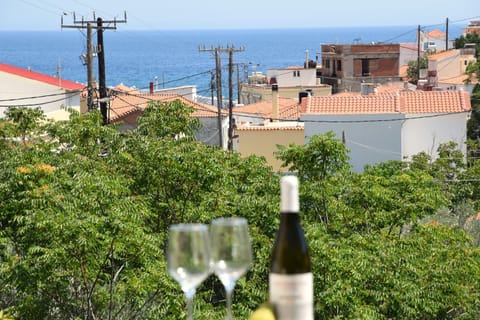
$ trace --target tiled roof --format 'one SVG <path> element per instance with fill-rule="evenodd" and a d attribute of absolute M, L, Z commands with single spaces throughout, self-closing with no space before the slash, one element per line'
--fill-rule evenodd
<path fill-rule="evenodd" d="M 251 104 L 244 106 L 234 108 L 233 112 L 237 114 L 253 114 L 262 116 L 266 118 L 271 118 L 273 113 L 272 110 L 272 100 L 265 100 L 257 103 Z M 279 97 L 278 99 L 279 117 L 283 119 L 297 119 L 300 115 L 302 111 L 296 99 L 289 98 L 283 97 Z"/>
<path fill-rule="evenodd" d="M 426 32 L 426 36 L 430 38 L 445 38 L 447 34 L 437 29 L 436 29 L 431 31 L 427 33 Z"/>
<path fill-rule="evenodd" d="M 456 50 L 446 50 L 448 51 L 444 51 L 434 54 L 430 55 L 427 57 L 429 61 L 430 60 L 434 61 L 436 60 L 457 54 L 459 52 Z"/>
<path fill-rule="evenodd" d="M 286 126 L 280 126 L 274 125 L 274 123 L 270 124 L 272 125 L 243 125 L 237 126 L 236 131 L 300 131 L 304 130 L 304 128 L 303 124 Z"/>
<path fill-rule="evenodd" d="M 15 75 L 21 77 L 41 82 L 59 87 L 66 90 L 82 90 L 85 86 L 85 85 L 74 82 L 67 80 L 61 79 L 33 71 L 13 66 L 5 64 L 0 63 L 0 72 L 3 72 Z"/>
<path fill-rule="evenodd" d="M 307 114 L 389 114 L 393 113 L 400 114 L 409 114 L 420 113 L 424 114 L 433 113 L 445 113 L 466 112 L 471 110 L 470 98 L 468 92 L 448 90 L 449 91 L 402 91 L 395 93 L 383 93 L 366 95 L 346 96 L 333 95 L 331 96 L 314 96 L 302 100 L 302 104 L 305 109 Z"/>
<path fill-rule="evenodd" d="M 139 94 L 131 93 L 131 91 L 123 92 L 120 90 L 113 95 L 110 101 L 110 112 L 111 116 L 110 120 L 113 122 L 119 121 L 130 114 L 138 111 L 142 112 L 147 106 L 150 101 L 169 102 L 179 100 L 189 106 L 194 108 L 195 110 L 192 115 L 193 117 L 204 118 L 212 118 L 218 116 L 217 108 L 212 106 L 195 102 L 183 96 L 176 94 Z M 227 115 L 224 111 L 223 115 Z"/>

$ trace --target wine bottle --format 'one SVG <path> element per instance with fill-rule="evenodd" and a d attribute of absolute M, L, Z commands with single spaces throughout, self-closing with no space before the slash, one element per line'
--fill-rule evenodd
<path fill-rule="evenodd" d="M 310 256 L 303 229 L 300 223 L 299 208 L 299 187 L 298 178 L 292 175 L 282 176 L 281 183 L 281 201 L 280 206 L 281 218 L 274 245 L 272 252 L 269 279 L 269 300 L 276 308 L 278 320 L 314 320 L 313 299 L 313 275 L 311 271 L 311 265 Z"/>

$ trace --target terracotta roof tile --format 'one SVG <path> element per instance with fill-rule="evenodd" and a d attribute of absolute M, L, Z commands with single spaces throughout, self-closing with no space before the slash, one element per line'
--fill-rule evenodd
<path fill-rule="evenodd" d="M 252 114 L 262 116 L 266 118 L 272 118 L 272 100 L 265 100 L 260 102 L 239 107 L 236 107 L 232 110 L 237 114 Z M 295 99 L 283 97 L 279 97 L 278 103 L 279 113 L 279 117 L 283 119 L 298 119 L 298 118 L 302 112 L 302 110 L 298 104 L 297 100 Z"/>
<path fill-rule="evenodd" d="M 217 117 L 218 113 L 217 108 L 209 105 L 195 102 L 183 96 L 176 94 L 133 94 L 129 91 L 128 93 L 117 91 L 117 94 L 112 97 L 110 101 L 110 105 L 111 121 L 114 122 L 119 121 L 126 116 L 135 112 L 142 112 L 147 106 L 150 101 L 167 102 L 178 100 L 195 109 L 192 115 L 193 117 L 206 118 L 210 118 Z M 226 112 L 222 113 L 226 116 Z"/>
<path fill-rule="evenodd" d="M 68 90 L 81 90 L 85 88 L 85 85 L 67 80 L 62 79 L 33 71 L 13 66 L 5 64 L 0 63 L 0 72 L 4 72 L 25 78 L 37 81 L 56 86 L 63 89 Z"/>
<path fill-rule="evenodd" d="M 236 131 L 300 131 L 304 130 L 304 127 L 302 123 L 300 123 L 297 125 L 275 125 L 275 123 L 271 123 L 273 124 L 263 125 L 243 125 L 237 126 Z"/>
<path fill-rule="evenodd" d="M 443 51 L 438 53 L 427 56 L 427 59 L 430 60 L 434 61 L 443 58 L 459 53 L 458 52 L 457 50 L 446 50 L 448 51 Z"/>
<path fill-rule="evenodd" d="M 426 36 L 430 38 L 440 38 L 444 39 L 446 37 L 446 33 L 441 31 L 437 29 L 435 29 L 431 31 L 427 33 L 426 32 Z"/>
<path fill-rule="evenodd" d="M 396 93 L 387 93 L 351 96 L 340 96 L 336 95 L 328 96 L 315 96 L 303 100 L 302 104 L 306 109 L 308 114 L 382 114 L 399 113 L 403 114 L 424 113 L 443 113 L 466 112 L 471 110 L 471 106 L 468 92 L 448 90 L 449 91 L 400 91 Z"/>

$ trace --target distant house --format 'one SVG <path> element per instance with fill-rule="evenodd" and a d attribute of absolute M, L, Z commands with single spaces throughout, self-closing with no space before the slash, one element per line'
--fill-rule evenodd
<path fill-rule="evenodd" d="M 277 144 L 287 146 L 290 144 L 302 145 L 304 142 L 304 124 L 298 121 L 302 111 L 301 106 L 296 99 L 280 97 L 274 86 L 274 90 L 272 90 L 272 100 L 264 101 L 242 107 L 238 107 L 234 108 L 234 117 L 236 125 L 235 132 L 235 138 L 233 142 L 233 149 L 245 157 L 255 155 L 264 157 L 269 165 L 276 171 L 287 170 L 281 167 L 282 162 L 276 158 L 275 154 L 278 150 Z"/>
<path fill-rule="evenodd" d="M 325 44 L 321 45 L 322 64 L 321 73 L 322 83 L 332 85 L 332 93 L 344 92 L 348 91 L 353 92 L 359 92 L 361 88 L 361 82 L 368 82 L 381 84 L 400 80 L 400 44 L 373 44 Z"/>
<path fill-rule="evenodd" d="M 469 77 L 465 74 L 468 64 L 477 62 L 473 51 L 466 49 L 453 49 L 428 56 L 428 77 L 427 86 L 431 88 L 457 90 L 464 90 L 471 93 L 475 84 L 478 83 L 478 79 L 472 79 L 472 83 L 466 85 L 465 80 Z"/>
<path fill-rule="evenodd" d="M 155 101 L 164 102 L 179 100 L 189 106 L 195 108 L 192 116 L 198 118 L 202 125 L 201 129 L 195 133 L 196 139 L 210 145 L 220 145 L 218 126 L 218 113 L 217 108 L 207 105 L 195 102 L 181 95 L 175 94 L 158 94 L 142 93 L 138 91 L 121 86 L 112 89 L 112 96 L 110 100 L 109 115 L 110 123 L 120 123 L 120 131 L 136 129 L 138 119 L 143 113 L 149 102 Z M 228 114 L 223 111 L 221 118 L 222 142 L 222 147 L 226 149 L 228 138 Z"/>
<path fill-rule="evenodd" d="M 266 76 L 259 73 L 255 73 L 250 76 L 248 83 L 242 84 L 240 91 L 240 103 L 246 105 L 272 99 L 271 90 L 271 85 L 274 84 L 278 86 L 278 92 L 280 97 L 292 98 L 298 100 L 300 95 L 331 95 L 331 85 L 322 84 L 318 72 L 319 69 L 314 61 L 308 60 L 308 54 L 304 66 L 292 66 L 285 68 L 268 69 Z"/>
<path fill-rule="evenodd" d="M 476 20 L 474 21 L 470 21 L 469 25 L 465 28 L 463 29 L 462 34 L 464 36 L 466 36 L 468 34 L 480 34 L 480 20 Z"/>
<path fill-rule="evenodd" d="M 466 155 L 466 123 L 471 111 L 469 93 L 462 91 L 415 91 L 403 90 L 395 92 L 390 90 L 382 93 L 364 95 L 351 93 L 321 97 L 315 96 L 306 98 L 302 102 L 302 110 L 306 110 L 299 119 L 305 123 L 305 137 L 306 141 L 313 135 L 333 131 L 339 139 L 343 139 L 346 146 L 350 151 L 350 162 L 355 171 L 362 171 L 365 165 L 378 163 L 390 160 L 410 160 L 412 156 L 420 152 L 425 152 L 435 159 L 437 149 L 440 144 L 452 141 L 457 143 L 461 151 Z"/>
<path fill-rule="evenodd" d="M 39 107 L 44 111 L 48 118 L 59 120 L 68 119 L 69 113 L 62 108 L 73 108 L 78 110 L 80 106 L 80 95 L 85 85 L 39 73 L 34 71 L 0 63 L 0 118 L 4 117 L 4 112 L 8 106 L 25 106 L 33 108 Z"/>
<path fill-rule="evenodd" d="M 439 30 L 435 29 L 428 32 L 420 31 L 420 44 L 423 51 L 436 53 L 441 52 L 454 47 L 454 40 L 449 38 L 447 43 L 447 34 Z"/>

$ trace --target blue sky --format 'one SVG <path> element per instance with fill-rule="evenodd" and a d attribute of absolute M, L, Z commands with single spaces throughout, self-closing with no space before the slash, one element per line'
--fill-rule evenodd
<path fill-rule="evenodd" d="M 64 14 L 64 24 L 73 24 L 72 12 L 76 12 L 77 18 L 83 16 L 87 19 L 93 19 L 93 11 L 103 19 L 123 18 L 123 12 L 126 11 L 128 23 L 119 27 L 126 30 L 144 29 L 149 30 L 196 29 L 234 29 L 257 28 L 297 28 L 371 26 L 414 26 L 419 25 L 426 26 L 444 23 L 447 17 L 454 23 L 467 24 L 470 19 L 480 20 L 480 6 L 478 0 L 435 1 L 427 0 L 348 0 L 329 2 L 318 0 L 291 1 L 285 0 L 274 1 L 268 0 L 117 0 L 0 0 L 0 30 L 60 30 L 60 17 Z"/>

